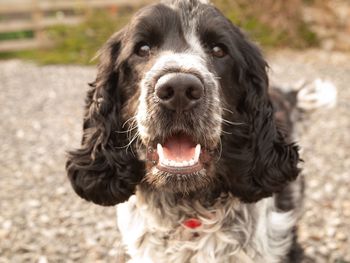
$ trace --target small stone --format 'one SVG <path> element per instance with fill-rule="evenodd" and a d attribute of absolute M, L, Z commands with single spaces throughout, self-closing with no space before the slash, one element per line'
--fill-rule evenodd
<path fill-rule="evenodd" d="M 10 230 L 12 226 L 12 221 L 11 220 L 7 220 L 2 223 L 2 228 L 5 230 Z"/>
<path fill-rule="evenodd" d="M 47 256 L 40 256 L 38 260 L 38 263 L 48 263 L 48 261 L 46 257 Z"/>
<path fill-rule="evenodd" d="M 33 208 L 40 207 L 41 203 L 37 200 L 36 199 L 32 199 L 27 201 L 28 206 L 32 207 Z"/>
<path fill-rule="evenodd" d="M 17 130 L 16 135 L 17 138 L 22 139 L 23 139 L 25 135 L 24 131 L 20 129 L 21 130 Z"/>
<path fill-rule="evenodd" d="M 305 248 L 305 254 L 309 256 L 309 257 L 313 257 L 314 256 L 316 251 L 315 247 L 311 246 L 309 246 Z"/>
<path fill-rule="evenodd" d="M 330 183 L 327 183 L 324 187 L 325 192 L 328 194 L 333 192 L 334 190 L 334 185 Z"/>
<path fill-rule="evenodd" d="M 340 241 L 346 241 L 349 237 L 350 233 L 348 233 L 348 235 L 342 232 L 337 232 L 335 236 L 336 239 Z"/>
<path fill-rule="evenodd" d="M 38 121 L 33 121 L 32 124 L 33 129 L 37 131 L 38 131 L 42 128 L 40 122 Z"/>
<path fill-rule="evenodd" d="M 336 250 L 340 247 L 339 246 L 336 242 L 332 241 L 331 243 L 330 241 L 327 245 L 327 247 L 331 250 Z"/>
<path fill-rule="evenodd" d="M 334 237 L 334 236 L 336 232 L 336 228 L 332 227 L 330 227 L 326 229 L 326 235 L 329 237 Z"/>
<path fill-rule="evenodd" d="M 47 215 L 41 215 L 40 217 L 40 221 L 43 223 L 48 223 L 50 221 L 50 217 Z"/>
<path fill-rule="evenodd" d="M 111 257 L 115 257 L 118 253 L 118 250 L 116 249 L 112 249 L 108 251 L 108 255 Z"/>
<path fill-rule="evenodd" d="M 320 246 L 319 246 L 317 250 L 318 250 L 319 253 L 325 256 L 328 255 L 329 251 L 330 250 L 326 247 L 328 246 L 322 245 Z"/>
<path fill-rule="evenodd" d="M 330 225 L 334 226 L 335 227 L 339 226 L 342 222 L 342 220 L 338 217 L 333 217 L 330 221 Z"/>
<path fill-rule="evenodd" d="M 56 189 L 56 192 L 58 195 L 62 195 L 67 193 L 67 189 L 64 187 L 59 187 Z"/>

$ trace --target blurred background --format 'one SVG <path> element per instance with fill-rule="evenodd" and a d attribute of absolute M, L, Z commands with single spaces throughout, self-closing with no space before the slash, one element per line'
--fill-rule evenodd
<path fill-rule="evenodd" d="M 110 35 L 128 22 L 132 14 L 142 6 L 156 1 L 148 0 L 0 0 L 0 238 L 0 262 L 115 262 L 117 242 L 114 208 L 99 207 L 79 199 L 72 191 L 64 171 L 65 155 L 67 150 L 79 146 L 81 131 L 83 102 L 88 82 L 94 80 L 96 61 L 92 59 L 98 49 Z M 270 65 L 270 77 L 273 84 L 286 88 L 292 87 L 303 81 L 312 81 L 319 78 L 333 82 L 338 90 L 338 102 L 334 108 L 312 112 L 300 124 L 298 141 L 302 148 L 306 179 L 306 199 L 299 229 L 300 240 L 306 252 L 305 262 L 315 262 L 350 263 L 350 90 L 348 86 L 350 82 L 350 0 L 213 0 L 214 4 L 231 20 L 245 30 L 250 37 L 262 47 Z"/>

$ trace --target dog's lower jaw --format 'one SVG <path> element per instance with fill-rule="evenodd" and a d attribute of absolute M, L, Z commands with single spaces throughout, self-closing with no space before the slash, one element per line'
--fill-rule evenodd
<path fill-rule="evenodd" d="M 254 204 L 244 204 L 231 195 L 222 195 L 216 198 L 213 204 L 204 204 L 198 199 L 182 199 L 175 195 L 160 191 L 152 191 L 138 186 L 136 194 L 130 198 L 128 202 L 117 205 L 118 226 L 122 236 L 123 243 L 132 259 L 130 262 L 213 262 L 253 262 L 257 263 L 264 262 L 285 262 L 281 255 L 287 255 L 291 247 L 293 238 L 293 230 L 298 217 L 296 211 L 282 212 L 277 211 L 275 197 L 266 198 Z M 201 226 L 195 229 L 188 229 L 183 223 L 190 218 L 196 218 L 201 222 Z"/>
<path fill-rule="evenodd" d="M 167 193 L 172 194 L 179 194 L 185 196 L 191 195 L 202 192 L 204 188 L 205 189 L 209 189 L 213 185 L 215 172 L 215 168 L 213 162 L 200 164 L 201 168 L 192 172 L 188 173 L 182 173 L 180 169 L 178 173 L 176 173 L 173 171 L 169 172 L 155 165 L 151 164 L 147 166 L 147 172 L 142 182 L 145 187 L 153 190 Z"/>
<path fill-rule="evenodd" d="M 162 171 L 155 167 L 153 167 L 151 171 L 146 175 L 146 181 L 150 186 L 159 191 L 174 193 L 181 193 L 185 195 L 202 189 L 203 188 L 209 186 L 210 182 L 211 182 L 211 178 L 207 176 L 205 168 L 195 173 L 191 174 L 170 174 L 166 172 Z"/>

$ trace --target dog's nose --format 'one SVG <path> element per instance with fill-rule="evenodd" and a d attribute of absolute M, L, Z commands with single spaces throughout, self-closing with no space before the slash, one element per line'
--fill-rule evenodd
<path fill-rule="evenodd" d="M 155 87 L 155 91 L 156 95 L 159 99 L 160 103 L 170 110 L 177 111 L 184 111 L 190 109 L 198 103 L 203 96 L 204 92 L 204 87 L 200 79 L 193 74 L 185 73 L 170 73 L 161 77 L 157 82 Z"/>

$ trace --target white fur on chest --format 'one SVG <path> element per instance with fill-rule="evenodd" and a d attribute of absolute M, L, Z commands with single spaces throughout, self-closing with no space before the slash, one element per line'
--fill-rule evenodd
<path fill-rule="evenodd" d="M 275 211 L 273 198 L 268 198 L 254 204 L 244 204 L 231 197 L 223 204 L 219 204 L 209 211 L 205 209 L 198 203 L 171 208 L 161 215 L 157 209 L 151 205 L 139 201 L 136 196 L 132 196 L 129 201 L 117 206 L 118 226 L 122 237 L 122 241 L 126 248 L 127 252 L 132 258 L 129 262 L 156 263 L 168 262 L 181 263 L 214 263 L 237 262 L 248 263 L 253 262 L 257 263 L 262 262 L 279 263 L 290 247 L 292 239 L 291 231 L 296 222 L 296 217 L 292 212 L 284 213 L 279 213 Z M 203 224 L 194 230 L 185 227 L 181 223 L 188 218 L 188 214 L 195 215 Z"/>

